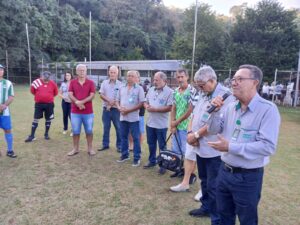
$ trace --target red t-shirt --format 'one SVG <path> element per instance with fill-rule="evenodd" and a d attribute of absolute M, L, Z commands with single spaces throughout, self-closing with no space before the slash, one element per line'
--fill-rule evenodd
<path fill-rule="evenodd" d="M 57 86 L 53 81 L 49 80 L 48 83 L 45 83 L 42 79 L 38 78 L 32 82 L 30 92 L 35 96 L 34 99 L 36 103 L 53 103 L 54 101 L 54 97 L 58 94 L 58 90 Z"/>
<path fill-rule="evenodd" d="M 93 81 L 88 79 L 85 80 L 85 84 L 84 82 L 82 86 L 79 82 L 78 79 L 75 79 L 71 81 L 69 87 L 69 92 L 73 92 L 73 95 L 76 99 L 81 100 L 82 100 L 90 96 L 90 93 L 95 93 L 95 85 Z M 72 113 L 81 114 L 89 114 L 93 113 L 93 110 L 92 101 L 91 101 L 84 103 L 85 109 L 81 110 L 77 107 L 75 103 L 72 102 L 71 111 Z"/>

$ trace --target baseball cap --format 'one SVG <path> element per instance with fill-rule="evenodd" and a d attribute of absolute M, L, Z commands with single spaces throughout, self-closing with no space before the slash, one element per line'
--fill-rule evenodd
<path fill-rule="evenodd" d="M 5 65 L 4 67 L 1 63 L 0 65 L 0 69 L 5 69 Z"/>

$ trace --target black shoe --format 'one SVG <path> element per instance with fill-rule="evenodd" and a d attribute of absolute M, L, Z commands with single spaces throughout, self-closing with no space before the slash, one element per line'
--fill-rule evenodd
<path fill-rule="evenodd" d="M 44 137 L 45 140 L 50 140 L 50 138 L 48 134 L 45 134 Z"/>
<path fill-rule="evenodd" d="M 104 151 L 109 149 L 109 147 L 101 147 L 103 148 L 99 148 L 98 151 Z"/>
<path fill-rule="evenodd" d="M 118 163 L 122 163 L 128 160 L 130 160 L 130 157 L 128 156 L 125 157 L 121 156 L 119 160 L 117 160 Z"/>
<path fill-rule="evenodd" d="M 193 173 L 192 173 L 189 180 L 189 184 L 194 184 L 196 182 L 197 178 L 195 174 Z"/>
<path fill-rule="evenodd" d="M 197 208 L 199 209 L 196 209 L 189 211 L 189 215 L 193 216 L 194 217 L 208 217 L 210 216 L 208 212 L 203 210 L 202 208 Z"/>
<path fill-rule="evenodd" d="M 184 176 L 184 171 L 182 170 L 180 171 L 175 172 L 169 176 L 171 177 L 169 178 L 172 178 L 179 177 L 179 178 Z"/>
<path fill-rule="evenodd" d="M 153 163 L 148 162 L 147 164 L 143 166 L 144 169 L 148 169 L 156 166 L 156 165 L 157 164 Z"/>
<path fill-rule="evenodd" d="M 15 158 L 18 156 L 12 151 L 8 152 L 7 151 L 7 156 L 11 158 Z"/>
<path fill-rule="evenodd" d="M 158 171 L 158 174 L 162 175 L 166 173 L 166 169 L 162 167 L 160 167 Z"/>
<path fill-rule="evenodd" d="M 28 136 L 26 140 L 25 141 L 26 143 L 31 142 L 37 139 L 33 136 Z"/>

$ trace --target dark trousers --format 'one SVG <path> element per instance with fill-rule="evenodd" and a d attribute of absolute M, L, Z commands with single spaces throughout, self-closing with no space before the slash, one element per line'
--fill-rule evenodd
<path fill-rule="evenodd" d="M 216 181 L 221 163 L 221 161 L 220 156 L 211 158 L 203 158 L 197 155 L 197 165 L 199 178 L 201 182 L 202 197 L 201 197 L 200 201 L 202 205 L 201 206 L 202 209 L 210 214 L 211 219 L 211 223 L 212 225 L 219 224 L 220 219 L 218 213 L 217 214 L 216 197 Z"/>
<path fill-rule="evenodd" d="M 107 110 L 105 106 L 103 109 L 102 117 L 103 129 L 103 135 L 102 146 L 105 147 L 109 147 L 110 139 L 110 134 L 111 122 L 112 122 L 115 128 L 116 132 L 116 147 L 119 149 L 121 149 L 121 137 L 120 118 L 120 112 L 115 108 L 110 108 L 110 110 Z"/>
<path fill-rule="evenodd" d="M 156 159 L 157 141 L 160 150 L 164 150 L 166 147 L 166 140 L 167 128 L 159 129 L 146 126 L 147 141 L 149 149 L 149 157 L 148 159 L 151 164 L 156 164 Z"/>
<path fill-rule="evenodd" d="M 71 103 L 65 102 L 67 101 L 62 100 L 62 104 L 61 102 L 63 113 L 63 122 L 65 132 L 67 129 L 68 131 L 68 119 L 71 119 Z"/>
<path fill-rule="evenodd" d="M 128 137 L 129 132 L 130 132 L 133 139 L 133 143 L 134 143 L 133 149 L 134 159 L 135 161 L 140 160 L 141 156 L 140 136 L 139 121 L 135 122 L 122 121 L 120 122 L 121 126 L 121 153 L 123 158 L 125 158 L 129 156 L 129 148 L 128 150 L 129 144 Z"/>
<path fill-rule="evenodd" d="M 237 215 L 239 219 L 241 225 L 258 225 L 258 216 L 257 207 L 261 196 L 261 192 L 263 180 L 263 168 L 259 171 L 232 173 L 224 169 L 224 163 L 222 163 L 219 173 L 217 181 L 217 207 L 220 217 L 220 225 L 235 225 L 236 215 Z"/>

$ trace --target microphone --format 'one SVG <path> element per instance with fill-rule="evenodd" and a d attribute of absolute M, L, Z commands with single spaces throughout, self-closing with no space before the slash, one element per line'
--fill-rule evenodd
<path fill-rule="evenodd" d="M 207 113 L 209 114 L 213 112 L 216 108 L 216 106 L 214 105 L 212 105 L 208 108 Z M 227 93 L 224 93 L 222 97 L 222 101 L 227 100 L 225 99 L 231 95 L 231 93 L 229 92 L 225 92 Z"/>

